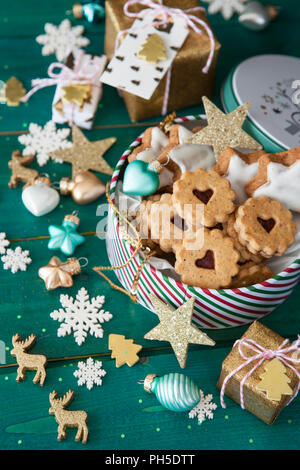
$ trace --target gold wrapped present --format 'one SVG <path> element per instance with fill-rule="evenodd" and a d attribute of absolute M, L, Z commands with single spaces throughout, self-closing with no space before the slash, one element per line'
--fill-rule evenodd
<path fill-rule="evenodd" d="M 212 96 L 216 66 L 220 44 L 213 34 L 215 45 L 211 64 L 206 74 L 202 71 L 208 60 L 211 49 L 211 40 L 205 29 L 197 24 L 203 34 L 199 34 L 189 27 L 189 33 L 183 45 L 177 54 L 172 66 L 170 88 L 168 99 L 167 111 L 171 111 L 201 103 L 202 95 Z M 153 94 L 151 99 L 147 100 L 122 90 L 123 97 L 132 122 L 162 114 L 168 74 L 166 73 Z M 114 56 L 116 38 L 119 32 L 126 30 L 132 26 L 135 19 L 125 15 L 123 8 L 126 2 L 125 0 L 106 0 L 106 19 L 105 52 L 109 60 Z M 163 6 L 185 10 L 199 6 L 198 0 L 163 0 Z M 205 12 L 197 10 L 189 13 L 208 24 Z M 130 6 L 130 11 L 138 12 L 147 6 L 142 6 L 138 3 Z"/>
<path fill-rule="evenodd" d="M 249 411 L 268 424 L 273 424 L 279 413 L 294 397 L 297 393 L 299 388 L 300 344 L 300 338 L 293 344 L 257 321 L 255 321 L 235 344 L 233 348 L 222 364 L 222 371 L 217 385 L 221 391 L 221 403 L 224 408 L 224 393 Z"/>

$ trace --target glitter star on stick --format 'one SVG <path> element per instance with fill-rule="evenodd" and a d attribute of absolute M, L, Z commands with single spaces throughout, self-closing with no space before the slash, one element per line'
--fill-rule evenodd
<path fill-rule="evenodd" d="M 207 118 L 208 125 L 193 135 L 186 139 L 185 143 L 209 145 L 213 146 L 216 158 L 217 159 L 223 150 L 229 146 L 235 148 L 241 148 L 257 150 L 262 149 L 262 146 L 242 129 L 242 126 L 247 116 L 251 103 L 252 102 L 247 102 L 230 113 L 226 114 L 216 107 L 206 96 L 202 98 Z"/>
<path fill-rule="evenodd" d="M 195 298 L 191 297 L 188 301 L 175 310 L 174 310 L 153 295 L 150 295 L 149 297 L 158 316 L 160 321 L 158 325 L 148 332 L 144 337 L 146 339 L 164 341 L 168 341 L 171 345 L 181 368 L 185 368 L 189 343 L 198 344 L 202 344 L 214 346 L 215 342 L 191 323 Z"/>
<path fill-rule="evenodd" d="M 52 158 L 57 158 L 72 164 L 72 175 L 73 179 L 80 171 L 92 170 L 109 175 L 113 175 L 113 170 L 103 157 L 103 155 L 116 141 L 115 137 L 105 139 L 92 142 L 88 140 L 77 126 L 73 124 L 72 129 L 72 138 L 73 144 L 71 148 L 57 150 L 49 153 Z"/>

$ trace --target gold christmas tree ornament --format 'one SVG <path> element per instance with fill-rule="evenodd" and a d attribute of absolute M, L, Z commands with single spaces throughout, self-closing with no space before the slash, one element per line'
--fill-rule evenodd
<path fill-rule="evenodd" d="M 137 54 L 137 58 L 144 60 L 148 63 L 155 64 L 159 61 L 163 61 L 167 59 L 166 50 L 164 43 L 162 39 L 159 35 L 154 33 L 148 36 L 141 48 Z"/>
<path fill-rule="evenodd" d="M 62 88 L 63 96 L 63 100 L 69 103 L 72 103 L 77 104 L 81 107 L 86 102 L 87 102 L 91 95 L 91 85 L 87 84 L 70 84 L 70 85 L 63 87 Z"/>
<path fill-rule="evenodd" d="M 276 401 L 280 401 L 282 395 L 293 395 L 293 389 L 288 385 L 291 381 L 289 377 L 286 374 L 287 371 L 285 366 L 279 359 L 275 358 L 264 364 L 265 373 L 260 375 L 261 380 L 256 389 L 266 392 L 267 398 Z"/>
<path fill-rule="evenodd" d="M 116 138 L 112 137 L 105 139 L 91 142 L 86 138 L 81 130 L 76 125 L 72 125 L 72 138 L 73 144 L 70 148 L 53 151 L 48 154 L 52 157 L 60 159 L 71 164 L 72 164 L 72 179 L 74 179 L 79 172 L 90 170 L 97 171 L 109 175 L 113 175 L 113 170 L 103 157 L 103 154 L 116 142 Z"/>
<path fill-rule="evenodd" d="M 15 77 L 11 77 L 5 84 L 5 99 L 8 106 L 18 106 L 20 103 L 21 98 L 26 94 L 26 91 L 21 81 L 19 80 Z"/>
<path fill-rule="evenodd" d="M 139 357 L 137 354 L 142 348 L 142 346 L 134 343 L 133 339 L 126 339 L 124 335 L 110 334 L 109 337 L 109 348 L 112 352 L 111 357 L 116 360 L 116 368 L 120 367 L 126 364 L 131 367 L 139 361 Z"/>
<path fill-rule="evenodd" d="M 213 104 L 207 97 L 202 97 L 203 102 L 208 123 L 208 125 L 196 133 L 186 139 L 185 143 L 209 145 L 213 146 L 216 158 L 217 159 L 224 149 L 229 146 L 235 148 L 240 148 L 256 150 L 262 149 L 262 146 L 241 128 L 247 116 L 251 103 L 252 102 L 248 102 L 228 114 L 224 113 Z"/>
<path fill-rule="evenodd" d="M 47 290 L 51 290 L 55 289 L 59 287 L 71 287 L 73 284 L 73 280 L 72 275 L 78 275 L 81 271 L 80 260 L 74 257 L 72 258 L 68 258 L 66 262 L 61 261 L 58 257 L 54 256 L 50 260 L 48 264 L 40 268 L 38 272 L 39 277 L 44 281 Z"/>
<path fill-rule="evenodd" d="M 214 346 L 215 342 L 204 333 L 191 324 L 195 298 L 192 297 L 177 309 L 174 310 L 153 295 L 150 295 L 149 297 L 158 316 L 160 321 L 161 322 L 144 336 L 145 339 L 163 341 L 168 341 L 171 345 L 181 368 L 185 368 L 189 343 Z"/>

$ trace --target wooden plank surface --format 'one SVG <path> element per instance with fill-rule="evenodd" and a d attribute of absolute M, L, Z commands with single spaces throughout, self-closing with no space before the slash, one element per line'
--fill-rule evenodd
<path fill-rule="evenodd" d="M 131 302 L 127 296 L 114 291 L 92 270 L 92 266 L 108 264 L 105 243 L 94 235 L 99 218 L 96 214 L 97 204 L 105 202 L 105 198 L 88 206 L 79 207 L 69 198 L 62 198 L 58 209 L 41 218 L 36 218 L 25 210 L 21 201 L 21 188 L 8 190 L 9 171 L 7 163 L 13 150 L 21 147 L 15 131 L 26 131 L 30 122 L 44 124 L 51 119 L 51 103 L 55 88 L 48 88 L 36 94 L 28 104 L 14 108 L 0 106 L 0 135 L 1 161 L 0 184 L 0 231 L 6 232 L 13 249 L 18 245 L 30 250 L 33 261 L 26 273 L 13 274 L 0 269 L 1 302 L 1 316 L 0 339 L 5 342 L 7 349 L 7 367 L 0 367 L 1 410 L 0 415 L 0 449 L 7 449 L 186 449 L 299 449 L 299 398 L 283 412 L 273 426 L 269 427 L 228 399 L 228 409 L 216 409 L 214 421 L 199 425 L 185 414 L 172 413 L 162 409 L 154 395 L 146 394 L 137 382 L 150 373 L 161 374 L 181 371 L 167 343 L 151 342 L 143 339 L 144 334 L 156 324 L 155 315 Z M 0 21 L 0 79 L 5 80 L 14 74 L 29 88 L 31 78 L 44 77 L 48 66 L 55 58 L 41 56 L 41 47 L 33 38 L 42 33 L 45 21 L 59 23 L 73 3 L 67 0 L 56 0 L 49 3 L 17 0 L 14 4 L 6 2 Z M 296 0 L 286 0 L 281 15 L 277 22 L 260 34 L 247 31 L 237 24 L 236 19 L 226 22 L 218 15 L 210 18 L 223 47 L 221 51 L 216 84 L 215 102 L 220 104 L 219 93 L 220 87 L 230 69 L 242 59 L 260 53 L 272 52 L 299 55 L 299 42 L 296 38 L 299 18 Z M 73 288 L 48 292 L 37 275 L 38 268 L 48 262 L 52 254 L 47 248 L 47 228 L 50 223 L 60 224 L 65 214 L 80 209 L 80 232 L 88 233 L 85 244 L 78 248 L 75 255 L 88 257 L 89 264 L 75 280 Z M 106 298 L 105 308 L 115 316 L 105 327 L 105 337 L 98 340 L 90 336 L 80 348 L 71 337 L 57 338 L 58 323 L 50 319 L 50 312 L 59 307 L 59 295 L 63 292 L 74 296 L 81 286 L 86 288 L 91 296 L 103 294 Z M 124 104 L 114 89 L 104 86 L 104 94 L 94 125 L 100 128 L 85 133 L 91 141 L 115 135 L 118 140 L 105 157 L 113 166 L 130 142 L 143 130 L 143 125 L 131 125 Z M 218 404 L 219 400 L 216 385 L 222 361 L 228 353 L 233 341 L 245 331 L 245 327 L 207 332 L 217 343 L 215 348 L 191 347 L 185 373 L 197 381 L 206 393 L 213 393 Z M 48 393 L 54 389 L 63 394 L 70 387 L 77 393 L 72 409 L 85 409 L 89 414 L 90 437 L 86 447 L 73 442 L 74 432 L 68 431 L 69 439 L 61 443 L 56 442 L 56 425 L 53 417 L 48 416 Z M 42 389 L 31 382 L 34 373 L 28 373 L 28 380 L 20 384 L 15 383 L 16 368 L 10 365 L 16 361 L 10 356 L 11 336 L 17 332 L 25 336 L 33 332 L 39 337 L 34 352 L 44 353 L 51 360 L 45 385 Z M 112 332 L 124 334 L 143 346 L 141 363 L 132 368 L 117 369 L 108 354 L 107 335 Z M 289 299 L 262 322 L 284 336 L 295 338 L 300 329 L 299 306 L 300 286 Z M 95 355 L 102 360 L 107 373 L 102 386 L 89 391 L 83 387 L 78 387 L 73 373 L 79 360 L 74 357 Z M 84 24 L 91 42 L 88 51 L 103 53 L 104 24 L 94 25 L 72 21 L 76 24 Z M 51 162 L 42 168 L 55 181 L 71 174 L 70 165 Z M 198 106 L 178 112 L 182 115 L 202 112 L 202 107 Z M 104 182 L 108 177 L 101 175 Z M 62 361 L 66 356 L 72 359 Z"/>

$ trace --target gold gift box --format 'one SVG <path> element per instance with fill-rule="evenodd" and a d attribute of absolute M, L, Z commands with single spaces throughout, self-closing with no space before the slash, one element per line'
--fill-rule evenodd
<path fill-rule="evenodd" d="M 280 412 L 287 404 L 292 396 L 282 395 L 280 401 L 268 399 L 266 393 L 256 388 L 261 380 L 260 375 L 265 372 L 264 366 L 266 362 L 265 360 L 247 380 L 244 385 L 244 404 L 246 409 L 268 424 L 273 424 Z M 278 349 L 284 340 L 281 336 L 257 321 L 255 321 L 248 329 L 242 337 L 246 337 L 254 340 L 264 348 L 274 350 Z M 245 361 L 240 355 L 238 345 L 235 345 L 222 364 L 222 371 L 217 386 L 221 389 L 226 376 L 238 367 Z M 244 367 L 238 372 L 231 377 L 226 386 L 225 394 L 240 404 L 240 385 L 241 381 L 245 376 L 254 366 L 255 362 Z M 286 367 L 286 374 L 290 381 L 289 385 L 294 392 L 298 383 L 298 379 L 295 373 L 288 367 Z M 252 351 L 243 345 L 243 353 L 249 357 L 256 354 Z"/>
<path fill-rule="evenodd" d="M 220 44 L 215 36 L 215 48 L 213 60 L 207 75 L 201 71 L 206 63 L 208 58 L 211 46 L 209 38 L 205 31 L 200 35 L 190 29 L 189 34 L 183 46 L 178 53 L 172 65 L 171 85 L 168 104 L 168 111 L 171 111 L 201 103 L 201 98 L 205 95 L 209 97 L 213 95 L 213 90 L 215 73 Z M 166 73 L 149 101 L 124 91 L 121 92 L 128 110 L 130 117 L 133 122 L 161 114 L 166 85 L 167 74 Z M 135 19 L 127 17 L 123 11 L 125 0 L 106 0 L 106 22 L 105 45 L 105 52 L 110 61 L 114 53 L 116 37 L 118 33 L 131 27 Z M 198 0 L 164 0 L 164 6 L 185 9 L 192 8 L 199 5 Z M 193 12 L 193 15 L 197 16 L 209 24 L 205 14 L 201 12 Z M 143 8 L 131 6 L 131 11 L 139 11 Z"/>

